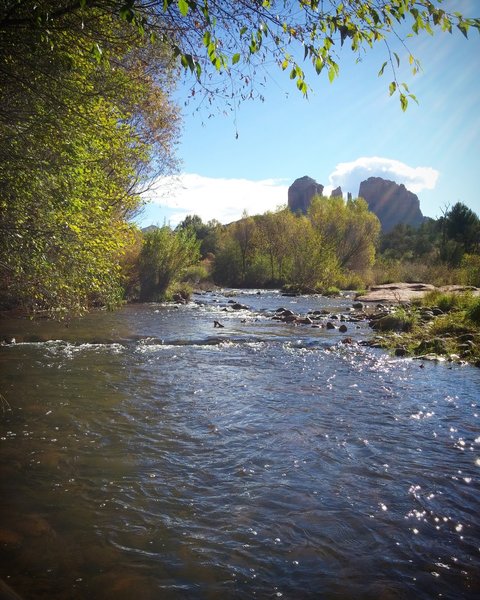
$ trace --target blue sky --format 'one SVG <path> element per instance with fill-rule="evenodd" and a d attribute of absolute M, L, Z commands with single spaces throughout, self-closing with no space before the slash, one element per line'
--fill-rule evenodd
<path fill-rule="evenodd" d="M 460 200 L 480 215 L 480 35 L 472 30 L 467 41 L 458 30 L 452 34 L 438 32 L 432 37 L 427 34 L 409 39 L 408 47 L 422 63 L 422 71 L 415 76 L 411 75 L 406 51 L 394 46 L 403 63 L 397 78 L 406 82 L 419 101 L 418 105 L 411 101 L 406 113 L 402 113 L 397 96 L 389 97 L 388 85 L 392 78 L 386 68 L 383 77 L 376 75 L 387 56 L 385 46 L 381 43 L 357 64 L 346 43 L 340 54 L 340 76 L 331 85 L 325 75 L 308 77 L 313 90 L 305 100 L 285 74 L 273 68 L 266 70 L 265 102 L 256 101 L 243 103 L 235 114 L 220 114 L 208 120 L 206 112 L 194 112 L 195 105 L 189 104 L 183 111 L 183 132 L 178 152 L 181 163 L 181 174 L 174 180 L 159 180 L 148 196 L 148 202 L 140 220 L 141 225 L 170 223 L 173 227 L 188 214 L 198 214 L 206 221 L 213 218 L 225 223 L 239 218 L 245 209 L 250 214 L 261 213 L 286 203 L 288 186 L 298 177 L 309 175 L 329 189 L 341 184 L 343 191 L 357 195 L 359 182 L 369 176 L 381 176 L 404 184 L 419 197 L 421 210 L 425 216 L 440 217 L 444 209 Z M 473 0 L 451 1 L 445 4 L 470 16 L 480 16 L 480 2 Z M 178 98 L 182 105 L 187 95 L 188 81 L 178 89 Z"/>

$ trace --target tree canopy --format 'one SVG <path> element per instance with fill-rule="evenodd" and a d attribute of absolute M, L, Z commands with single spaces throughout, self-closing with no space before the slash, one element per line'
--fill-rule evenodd
<path fill-rule="evenodd" d="M 175 279 L 179 277 L 185 268 L 197 262 L 200 256 L 200 243 L 197 239 L 193 230 L 187 228 L 173 232 L 167 225 L 160 228 L 155 228 L 145 234 L 144 241 L 140 256 L 140 299 L 144 301 L 158 301 L 164 300 L 168 288 Z"/>
<path fill-rule="evenodd" d="M 261 80 L 265 65 L 275 65 L 287 73 L 300 92 L 306 95 L 311 84 L 308 76 L 309 64 L 317 74 L 326 74 L 331 82 L 338 76 L 340 69 L 340 49 L 345 46 L 361 59 L 365 51 L 382 42 L 385 48 L 385 59 L 379 70 L 379 75 L 389 72 L 388 88 L 391 95 L 398 94 L 402 109 L 406 109 L 409 98 L 416 99 L 399 77 L 402 55 L 407 59 L 409 68 L 416 74 L 420 66 L 416 58 L 409 50 L 407 36 L 438 31 L 451 32 L 456 29 L 466 36 L 471 28 L 480 30 L 480 19 L 448 11 L 443 0 L 306 0 L 243 0 L 236 2 L 216 0 L 40 0 L 35 3 L 4 0 L 0 12 L 0 33 L 15 29 L 41 29 L 45 46 L 50 47 L 56 30 L 67 22 L 83 40 L 94 56 L 100 61 L 107 40 L 97 33 L 91 21 L 100 16 L 114 17 L 135 26 L 142 35 L 158 37 L 170 50 L 184 68 L 196 77 L 190 94 L 204 94 L 211 101 L 218 99 L 227 104 L 246 98 L 261 96 Z"/>
<path fill-rule="evenodd" d="M 266 286 L 291 285 L 306 291 L 327 289 L 333 286 L 347 286 L 354 282 L 363 282 L 375 259 L 375 250 L 380 228 L 378 218 L 368 210 L 368 205 L 363 199 L 345 200 L 340 197 L 335 198 L 315 197 L 307 215 L 295 215 L 287 208 L 281 208 L 276 211 L 250 217 L 245 214 L 240 220 L 225 226 L 219 234 L 214 277 L 218 283 L 230 285 Z"/>
<path fill-rule="evenodd" d="M 153 172 L 170 173 L 175 166 L 173 150 L 178 130 L 177 111 L 169 96 L 173 81 L 167 49 L 157 40 L 149 41 L 134 28 L 104 14 L 91 12 L 89 22 L 83 25 L 78 14 L 67 10 L 69 3 L 2 2 L 0 14 L 0 270 L 1 279 L 0 300 L 3 305 L 20 305 L 32 312 L 46 311 L 57 316 L 81 312 L 93 303 L 115 305 L 121 296 L 120 260 L 131 239 L 128 219 L 139 207 L 141 187 Z M 56 16 L 52 23 L 43 21 L 38 11 L 48 6 Z M 92 51 L 91 40 L 102 41 L 102 58 L 100 62 Z"/>

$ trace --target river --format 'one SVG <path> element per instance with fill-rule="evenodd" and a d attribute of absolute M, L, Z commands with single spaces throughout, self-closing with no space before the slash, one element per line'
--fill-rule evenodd
<path fill-rule="evenodd" d="M 117 600 L 266 598 L 321 599 L 477 598 L 480 591 L 480 407 L 480 368 L 397 358 L 357 343 L 371 335 L 367 323 L 347 324 L 353 344 L 343 344 L 340 331 L 287 324 L 272 320 L 275 309 L 347 311 L 353 302 L 349 298 L 281 297 L 277 292 L 239 292 L 235 298 L 252 309 L 226 312 L 229 298 L 215 292 L 198 295 L 187 306 L 129 305 L 116 312 L 97 312 L 65 325 L 48 322 L 0 321 L 1 333 L 16 336 L 17 344 L 0 346 L 0 578 L 25 599 Z M 215 319 L 225 327 L 214 328 Z"/>

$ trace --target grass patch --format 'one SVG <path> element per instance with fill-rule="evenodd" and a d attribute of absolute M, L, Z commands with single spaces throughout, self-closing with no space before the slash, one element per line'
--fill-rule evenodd
<path fill-rule="evenodd" d="M 461 359 L 476 365 L 480 367 L 480 299 L 468 293 L 462 294 L 447 294 L 435 291 L 428 294 L 422 299 L 416 302 L 409 307 L 399 307 L 390 315 L 381 318 L 372 325 L 375 330 L 385 332 L 380 344 L 400 355 L 408 355 L 419 356 L 430 354 L 449 356 L 452 360 Z M 427 307 L 441 308 L 442 314 L 435 314 L 427 310 L 430 315 L 426 321 L 423 316 Z"/>
<path fill-rule="evenodd" d="M 480 298 L 476 298 L 466 310 L 466 317 L 476 326 L 480 327 Z"/>

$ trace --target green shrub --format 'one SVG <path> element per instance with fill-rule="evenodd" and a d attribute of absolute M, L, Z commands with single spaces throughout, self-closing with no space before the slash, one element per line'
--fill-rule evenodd
<path fill-rule="evenodd" d="M 340 290 L 339 288 L 334 286 L 331 286 L 327 288 L 321 290 L 322 295 L 327 296 L 337 296 L 340 294 Z"/>
<path fill-rule="evenodd" d="M 468 293 L 461 293 L 443 292 L 436 290 L 426 294 L 422 300 L 422 304 L 425 306 L 436 306 L 446 313 L 455 310 L 467 309 L 471 304 L 473 300 L 473 296 Z"/>
<path fill-rule="evenodd" d="M 418 322 L 419 318 L 417 311 L 413 309 L 407 310 L 402 307 L 397 307 L 394 312 L 379 319 L 373 324 L 373 328 L 378 331 L 387 331 L 410 332 Z"/>
<path fill-rule="evenodd" d="M 465 285 L 480 286 L 480 255 L 476 254 L 467 254 L 463 257 L 461 265 L 462 281 Z"/>
<path fill-rule="evenodd" d="M 163 298 L 167 301 L 177 301 L 181 298 L 181 301 L 189 301 L 191 297 L 192 293 L 192 288 L 188 283 L 182 282 L 175 282 L 168 287 Z"/>
<path fill-rule="evenodd" d="M 343 290 L 357 290 L 366 288 L 366 280 L 371 281 L 371 276 L 369 272 L 365 272 L 362 276 L 359 272 L 347 271 L 339 277 L 335 283 L 335 286 Z"/>
<path fill-rule="evenodd" d="M 182 273 L 181 282 L 187 282 L 193 284 L 197 284 L 201 282 L 209 279 L 209 273 L 206 267 L 201 264 L 197 264 L 186 268 Z"/>
<path fill-rule="evenodd" d="M 459 307 L 459 298 L 457 294 L 441 294 L 437 301 L 437 306 L 444 312 L 449 312 L 455 308 Z"/>
<path fill-rule="evenodd" d="M 480 298 L 476 298 L 471 304 L 469 308 L 467 309 L 466 314 L 467 318 L 475 324 L 479 326 L 480 326 Z"/>

